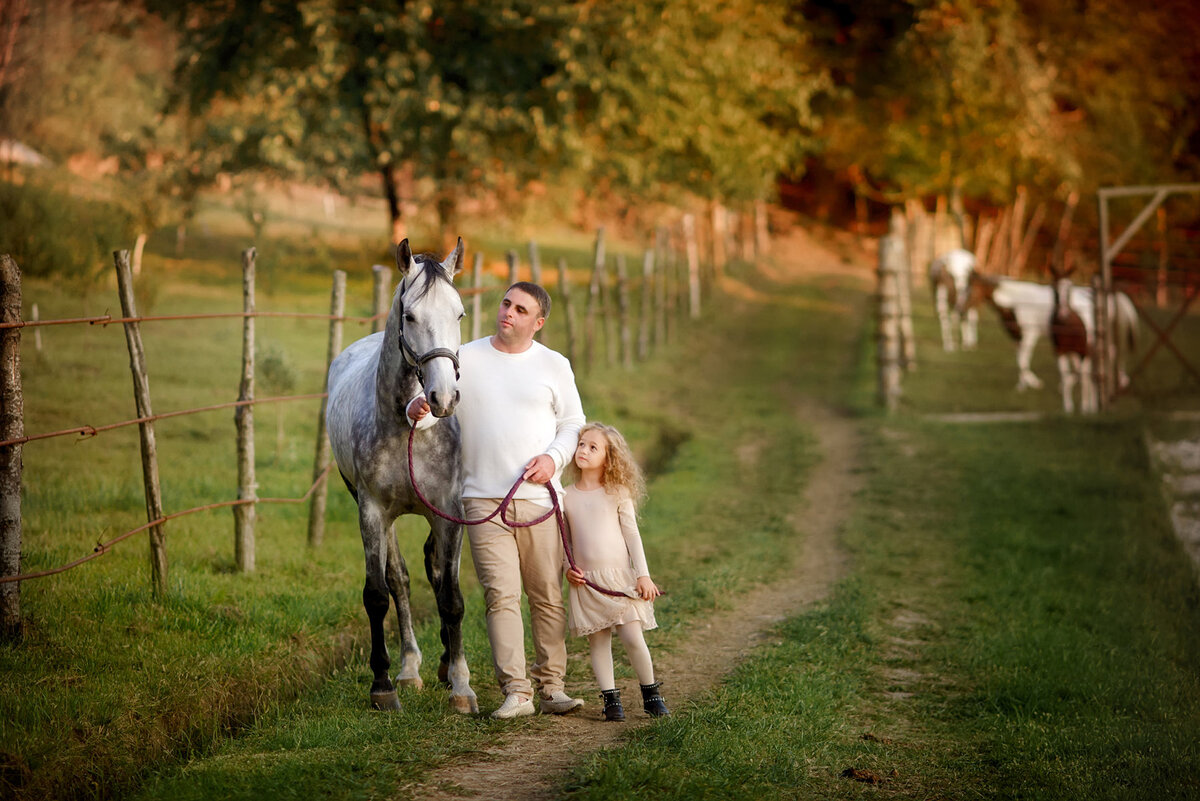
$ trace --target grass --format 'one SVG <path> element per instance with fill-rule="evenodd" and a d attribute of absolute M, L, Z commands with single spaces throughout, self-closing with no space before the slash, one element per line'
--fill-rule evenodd
<path fill-rule="evenodd" d="M 264 506 L 258 511 L 257 572 L 251 577 L 233 572 L 232 523 L 227 512 L 206 513 L 169 522 L 170 596 L 163 604 L 151 600 L 145 546 L 136 538 L 74 572 L 24 584 L 21 605 L 28 625 L 23 643 L 0 646 L 0 756 L 6 789 L 23 798 L 123 798 L 140 786 L 145 797 L 196 793 L 228 797 L 279 793 L 282 786 L 343 797 L 366 797 L 419 776 L 439 760 L 462 756 L 505 729 L 502 723 L 453 716 L 436 690 L 404 698 L 413 714 L 391 720 L 366 713 L 365 627 L 359 599 L 362 559 L 349 495 L 332 488 L 325 547 L 312 552 L 305 547 L 305 506 Z M 760 440 L 770 467 L 749 477 L 768 493 L 791 493 L 791 480 L 812 465 L 811 439 L 776 398 L 794 377 L 795 364 L 757 346 L 765 338 L 797 335 L 795 320 L 780 315 L 740 329 L 746 311 L 729 308 L 719 327 L 674 326 L 672 341 L 635 375 L 605 363 L 604 348 L 580 380 L 589 414 L 621 426 L 654 472 L 654 489 L 643 516 L 648 555 L 670 593 L 658 642 L 664 648 L 692 621 L 767 575 L 781 575 L 787 566 L 772 557 L 788 527 L 769 503 L 728 508 L 726 488 L 738 469 L 730 442 Z M 137 433 L 130 427 L 84 441 L 50 440 L 26 446 L 25 570 L 57 566 L 142 521 Z M 117 328 L 45 328 L 43 351 L 25 360 L 26 430 L 32 433 L 133 417 L 123 338 Z M 144 324 L 154 410 L 162 412 L 228 401 L 237 394 L 241 332 L 236 321 Z M 165 420 L 156 427 L 167 512 L 233 497 L 236 488 L 232 411 Z M 145 259 L 154 314 L 239 309 L 238 261 L 201 252 L 176 263 L 153 251 Z M 257 444 L 259 495 L 295 497 L 309 486 L 316 403 L 260 408 Z M 295 393 L 320 391 L 326 332 L 320 321 L 259 321 L 259 339 L 287 353 L 299 373 Z M 491 681 L 480 596 L 468 558 L 462 572 L 468 606 L 467 649 L 485 710 L 500 701 Z M 29 282 L 25 301 L 38 301 L 43 319 L 100 314 L 110 305 L 102 294 L 65 292 L 55 285 Z M 303 273 L 260 298 L 259 309 L 325 311 L 326 284 Z M 438 647 L 433 599 L 423 579 L 413 581 L 414 610 L 431 686 Z M 415 560 L 425 534 L 413 522 L 397 526 L 403 552 Z M 369 307 L 369 270 L 351 271 L 351 306 Z M 570 679 L 591 683 L 582 642 L 574 644 Z M 273 415 L 284 413 L 287 442 L 275 455 Z M 816 339 L 838 329 L 829 315 L 808 322 Z M 591 240 L 578 236 L 572 263 L 589 264 Z M 361 771 L 364 747 L 392 755 Z M 551 317 L 547 341 L 562 343 L 562 317 Z M 749 411 L 747 416 L 726 414 L 733 405 Z M 725 376 L 714 392 L 710 376 Z"/>
<path fill-rule="evenodd" d="M 982 352 L 947 357 L 984 364 L 964 371 L 933 364 L 907 377 L 904 413 L 889 419 L 874 413 L 867 282 L 848 277 L 783 288 L 744 271 L 734 276 L 755 300 L 707 296 L 703 323 L 683 325 L 632 375 L 598 360 L 578 377 L 589 416 L 619 425 L 653 473 L 642 525 L 649 561 L 666 588 L 651 649 L 672 649 L 688 629 L 756 583 L 788 574 L 780 543 L 795 534 L 781 515 L 816 462 L 813 435 L 795 409 L 803 399 L 851 409 L 860 421 L 866 482 L 845 532 L 855 571 L 827 603 L 787 622 L 724 685 L 580 767 L 562 791 L 572 797 L 835 798 L 874 793 L 917 798 L 1185 797 L 1196 792 L 1200 605 L 1193 576 L 1171 536 L 1141 441 L 1143 403 L 1124 401 L 1116 414 L 1088 422 L 1062 419 L 1052 390 L 1013 398 L 1012 350 L 985 318 Z M 439 690 L 405 694 L 400 717 L 368 713 L 360 548 L 348 494 L 331 490 L 326 545 L 305 548 L 306 507 L 260 507 L 256 574 L 234 573 L 231 519 L 224 511 L 180 519 L 168 527 L 172 596 L 152 602 L 144 547 L 133 541 L 71 574 L 25 584 L 21 600 L 31 625 L 23 644 L 0 646 L 0 772 L 16 798 L 400 797 L 435 766 L 470 757 L 510 729 L 546 726 L 453 715 Z M 136 433 L 131 429 L 83 442 L 52 441 L 26 446 L 25 569 L 56 565 L 141 521 L 142 511 Z M 25 361 L 27 432 L 132 417 L 123 338 L 116 328 L 46 328 L 44 352 Z M 231 400 L 236 394 L 240 337 L 235 320 L 144 331 L 157 412 Z M 232 411 L 164 421 L 158 434 L 167 511 L 231 497 L 236 487 Z M 240 309 L 237 248 L 227 244 L 226 218 L 186 261 L 167 259 L 162 241 L 147 259 L 155 312 Z M 310 481 L 316 404 L 281 405 L 288 440 L 275 456 L 273 409 L 259 407 L 259 495 L 296 496 Z M 319 391 L 326 334 L 322 323 L 270 320 L 258 332 L 298 367 L 297 393 Z M 259 308 L 325 312 L 329 273 L 304 265 L 272 274 Z M 467 556 L 462 569 L 468 657 L 485 712 L 501 700 L 491 678 L 480 594 Z M 1051 412 L 1042 423 L 955 428 L 922 419 L 923 412 L 1016 407 Z M 369 249 L 329 239 L 330 265 L 349 269 L 352 315 L 370 307 Z M 100 313 L 108 301 L 32 283 L 44 318 Z M 412 591 L 428 686 L 440 648 L 431 593 L 419 577 Z M 545 268 L 562 252 L 580 272 L 591 262 L 590 239 L 559 237 L 542 244 Z M 568 680 L 591 686 L 584 643 L 572 640 Z M 408 523 L 398 527 L 402 551 L 415 560 L 424 532 Z M 872 787 L 840 777 L 851 766 L 883 779 Z M 552 316 L 546 340 L 562 348 L 562 316 Z M 751 471 L 736 457 L 740 446 L 759 454 Z M 1050 385 L 1054 370 L 1034 365 Z M 931 318 L 917 332 L 932 338 Z"/>
<path fill-rule="evenodd" d="M 862 421 L 866 483 L 844 537 L 855 569 L 827 603 L 787 622 L 719 690 L 678 710 L 672 719 L 635 733 L 624 747 L 595 755 L 561 790 L 569 798 L 859 798 L 865 796 L 924 799 L 995 798 L 1075 799 L 1192 798 L 1200 791 L 1200 679 L 1200 598 L 1195 569 L 1170 531 L 1157 482 L 1144 450 L 1142 417 L 1125 413 L 1089 421 L 1052 418 L 1036 423 L 949 427 L 908 414 L 887 419 L 870 412 Z M 871 785 L 843 775 L 855 768 Z"/>

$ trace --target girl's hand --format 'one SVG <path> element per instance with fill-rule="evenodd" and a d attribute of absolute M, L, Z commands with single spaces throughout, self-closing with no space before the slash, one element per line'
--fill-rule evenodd
<path fill-rule="evenodd" d="M 660 590 L 649 576 L 642 576 L 637 578 L 636 589 L 639 596 L 642 600 L 651 601 L 658 596 L 662 594 Z"/>
<path fill-rule="evenodd" d="M 566 573 L 566 577 L 570 583 L 576 586 L 583 586 L 586 582 L 583 572 L 577 568 L 569 568 Z"/>

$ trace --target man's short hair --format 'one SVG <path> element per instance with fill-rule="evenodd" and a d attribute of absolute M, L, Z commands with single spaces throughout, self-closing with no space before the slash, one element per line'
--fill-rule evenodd
<path fill-rule="evenodd" d="M 549 293 L 540 285 L 532 282 L 520 281 L 511 285 L 508 289 L 505 294 L 513 289 L 518 289 L 532 296 L 539 305 L 540 317 L 544 318 L 548 318 L 551 306 L 551 299 Z"/>

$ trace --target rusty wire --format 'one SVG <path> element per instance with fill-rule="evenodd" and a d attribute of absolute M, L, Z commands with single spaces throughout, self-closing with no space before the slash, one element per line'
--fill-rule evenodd
<path fill-rule="evenodd" d="M 106 542 L 98 542 L 91 553 L 64 565 L 39 572 L 0 577 L 0 584 L 29 580 L 62 573 L 107 553 L 115 545 L 136 534 L 173 519 L 200 512 L 220 508 L 261 503 L 302 503 L 306 501 L 334 467 L 336 463 L 331 461 L 326 466 L 307 491 L 300 498 L 256 498 L 217 502 L 200 506 L 166 515 L 122 534 Z"/>
<path fill-rule="evenodd" d="M 94 325 L 106 326 L 110 324 L 142 322 L 242 318 L 277 318 L 320 319 L 333 321 L 354 322 L 362 324 L 371 322 L 387 315 L 383 313 L 367 317 L 356 317 L 314 313 L 284 312 L 228 312 L 226 313 L 202 313 L 129 317 L 113 317 L 109 314 L 94 317 L 72 318 L 31 321 L 19 321 L 7 323 L 0 323 L 0 329 L 20 328 L 83 323 Z"/>
<path fill-rule="evenodd" d="M 101 316 L 30 321 L 23 320 L 12 322 L 0 323 L 0 329 L 26 328 L 85 323 L 92 325 L 106 326 L 112 324 L 189 320 L 244 318 L 275 318 L 316 319 L 367 324 L 387 317 L 388 311 L 366 317 L 356 316 L 344 316 L 316 313 L 286 312 L 256 312 L 201 313 L 170 315 L 153 315 L 133 317 L 114 317 L 107 313 Z M 464 288 L 459 290 L 460 295 L 469 296 L 486 292 L 490 288 Z"/>
<path fill-rule="evenodd" d="M 108 314 L 90 317 L 0 323 L 0 330 L 5 329 L 75 324 L 101 325 L 182 320 L 272 317 L 370 323 L 387 316 L 387 312 L 365 317 L 354 317 L 312 313 L 270 312 L 230 312 L 115 318 Z M 300 498 L 256 498 L 217 502 L 166 515 L 122 534 L 106 542 L 98 542 L 92 553 L 59 567 L 37 572 L 0 578 L 0 584 L 23 581 L 59 574 L 107 553 L 117 544 L 138 533 L 176 518 L 213 509 L 260 503 L 304 503 L 328 475 L 336 463 L 330 462 Z M 1 441 L 0 447 L 23 444 L 32 441 L 76 434 L 82 435 L 79 441 L 97 436 L 101 432 L 156 420 L 221 409 L 266 403 L 325 398 L 327 393 L 244 400 L 164 413 L 100 426 L 88 425 Z M 489 290 L 481 287 L 461 289 L 459 294 L 468 295 L 480 294 Z"/>
<path fill-rule="evenodd" d="M 10 440 L 0 441 L 0 447 L 22 444 L 32 441 L 80 433 L 80 441 L 96 436 L 101 432 L 156 420 L 228 408 L 252 405 L 263 403 L 318 399 L 326 398 L 327 393 L 314 393 L 303 395 L 285 396 L 235 401 L 191 409 L 181 410 L 132 419 L 100 426 L 85 425 L 63 430 L 26 436 Z"/>

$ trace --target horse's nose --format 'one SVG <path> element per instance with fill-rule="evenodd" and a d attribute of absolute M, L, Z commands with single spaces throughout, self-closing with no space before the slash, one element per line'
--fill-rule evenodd
<path fill-rule="evenodd" d="M 459 401 L 460 395 L 459 391 L 455 390 L 452 401 L 445 403 L 445 395 L 436 391 L 429 392 L 429 401 L 432 413 L 438 417 L 445 417 L 451 414 Z"/>

